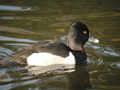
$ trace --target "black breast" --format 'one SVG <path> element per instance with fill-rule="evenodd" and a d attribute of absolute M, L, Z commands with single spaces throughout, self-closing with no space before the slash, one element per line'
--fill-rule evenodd
<path fill-rule="evenodd" d="M 76 65 L 87 64 L 87 56 L 85 51 L 72 51 L 72 53 L 74 56 L 76 61 Z"/>

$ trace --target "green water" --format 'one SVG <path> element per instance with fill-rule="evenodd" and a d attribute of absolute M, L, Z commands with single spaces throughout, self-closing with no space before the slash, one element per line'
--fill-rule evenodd
<path fill-rule="evenodd" d="M 0 90 L 22 90 L 37 90 L 120 90 L 120 31 L 119 33 L 120 27 L 120 9 L 119 0 L 30 0 L 1 0 L 0 3 L 0 60 L 7 60 L 13 56 L 19 49 L 23 47 L 32 45 L 40 40 L 54 39 L 56 37 L 62 37 L 67 34 L 66 30 L 67 30 L 70 24 L 75 21 L 81 21 L 85 23 L 89 27 L 91 34 L 94 38 L 96 38 L 101 41 L 97 44 L 91 42 L 87 43 L 86 48 L 89 60 L 87 69 L 80 70 L 80 73 L 76 72 L 70 73 L 70 75 L 66 74 L 60 75 L 52 75 L 48 77 L 36 77 L 28 75 L 24 68 L 19 67 L 15 68 L 16 67 L 10 68 L 0 68 Z M 88 84 L 91 84 L 90 88 Z M 79 86 L 85 86 L 83 87 L 77 87 Z M 84 89 L 88 87 L 90 89 Z"/>

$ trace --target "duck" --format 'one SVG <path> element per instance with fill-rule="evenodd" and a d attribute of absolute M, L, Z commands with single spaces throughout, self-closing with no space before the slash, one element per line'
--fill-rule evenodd
<path fill-rule="evenodd" d="M 73 64 L 78 65 L 87 63 L 87 55 L 85 51 L 84 45 L 85 45 L 89 38 L 89 30 L 87 26 L 82 22 L 80 21 L 76 21 L 78 22 L 73 22 L 69 27 L 67 31 L 68 31 L 67 38 L 67 43 L 64 43 L 60 41 L 50 40 L 39 41 L 39 43 L 33 45 L 28 47 L 23 48 L 23 49 L 18 52 L 17 53 L 10 61 L 13 64 L 21 65 L 23 66 L 27 65 L 32 66 L 46 66 L 58 64 L 69 64 L 69 65 Z"/>

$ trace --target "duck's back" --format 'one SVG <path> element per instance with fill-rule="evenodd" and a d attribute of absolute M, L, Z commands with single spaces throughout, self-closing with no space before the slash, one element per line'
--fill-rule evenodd
<path fill-rule="evenodd" d="M 23 49 L 19 51 L 10 61 L 11 62 L 13 62 L 20 65 L 26 65 L 27 64 L 26 61 L 27 57 L 31 55 L 33 53 L 45 52 L 53 54 L 64 57 L 68 56 L 69 52 L 68 53 L 68 49 L 65 44 L 64 44 L 60 42 L 56 42 L 51 40 L 47 40 L 45 41 L 41 41 L 38 43 L 32 46 L 27 47 L 23 48 L 21 48 Z"/>

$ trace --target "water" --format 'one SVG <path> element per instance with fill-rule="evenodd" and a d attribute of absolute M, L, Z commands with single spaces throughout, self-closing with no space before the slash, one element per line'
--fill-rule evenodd
<path fill-rule="evenodd" d="M 91 32 L 91 36 L 99 40 L 99 43 L 94 43 L 89 41 L 86 46 L 86 50 L 88 55 L 88 67 L 82 68 L 79 70 L 74 71 L 70 73 L 59 74 L 55 75 L 41 76 L 36 77 L 29 74 L 27 70 L 22 67 L 0 67 L 0 90 L 20 90 L 21 88 L 24 90 L 85 90 L 85 88 L 90 88 L 87 90 L 120 90 L 120 52 L 120 34 L 119 30 L 120 20 L 120 11 L 119 0 L 40 0 L 34 0 L 30 1 L 26 0 L 1 0 L 0 3 L 0 60 L 6 60 L 10 59 L 13 55 L 23 47 L 27 46 L 31 46 L 32 44 L 36 43 L 40 40 L 55 39 L 53 38 L 58 37 L 63 38 L 67 33 L 66 31 L 68 27 L 72 22 L 80 20 L 87 24 Z"/>

